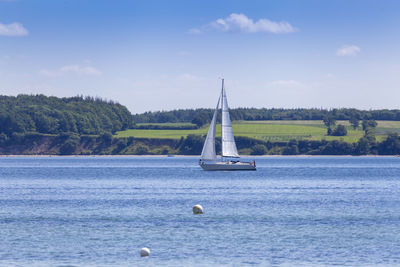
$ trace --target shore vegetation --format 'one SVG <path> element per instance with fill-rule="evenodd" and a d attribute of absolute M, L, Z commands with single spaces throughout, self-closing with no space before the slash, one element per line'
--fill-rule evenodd
<path fill-rule="evenodd" d="M 20 95 L 16 96 L 0 96 L 0 155 L 175 155 L 200 155 L 213 109 L 181 110 L 154 112 L 132 115 L 126 107 L 115 102 L 98 98 L 78 96 L 66 98 L 50 97 L 42 95 Z M 400 155 L 400 110 L 380 110 L 364 111 L 353 109 L 247 109 L 231 109 L 232 124 L 239 153 L 243 155 Z M 221 149 L 220 134 L 220 123 L 217 127 L 216 149 L 219 153 Z"/>

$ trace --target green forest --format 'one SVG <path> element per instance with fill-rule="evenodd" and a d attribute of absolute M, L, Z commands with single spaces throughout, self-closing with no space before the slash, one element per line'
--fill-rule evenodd
<path fill-rule="evenodd" d="M 87 134 L 99 134 L 107 132 L 112 133 L 132 127 L 133 125 L 132 115 L 126 107 L 112 101 L 106 101 L 99 98 L 85 97 L 80 96 L 67 98 L 49 97 L 42 95 L 19 95 L 15 97 L 11 96 L 0 96 L 0 133 L 9 137 L 16 133 L 20 133 L 35 132 L 45 134 L 56 134 L 68 132 L 82 135 Z"/>
<path fill-rule="evenodd" d="M 192 155 L 200 154 L 213 109 L 191 109 L 144 113 L 132 115 L 126 107 L 116 102 L 97 98 L 80 96 L 63 98 L 41 95 L 19 95 L 17 96 L 0 96 L 0 154 L 5 155 L 19 154 L 24 155 L 109 155 L 113 154 L 130 155 L 165 155 L 169 154 Z M 244 155 L 400 155 L 400 110 L 392 110 L 322 109 L 269 109 L 240 108 L 230 110 L 238 151 Z M 220 143 L 217 139 L 217 151 L 220 151 Z"/>

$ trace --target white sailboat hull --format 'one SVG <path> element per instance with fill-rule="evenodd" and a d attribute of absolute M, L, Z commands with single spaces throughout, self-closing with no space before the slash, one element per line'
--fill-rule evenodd
<path fill-rule="evenodd" d="M 248 162 L 232 161 L 229 161 L 225 162 L 218 162 L 212 163 L 202 162 L 201 161 L 199 165 L 201 166 L 203 170 L 210 171 L 240 171 L 251 170 L 255 171 L 256 167 L 254 162 Z"/>

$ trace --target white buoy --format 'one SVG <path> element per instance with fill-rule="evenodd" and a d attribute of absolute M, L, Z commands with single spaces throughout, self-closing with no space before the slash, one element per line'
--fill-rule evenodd
<path fill-rule="evenodd" d="M 143 248 L 141 248 L 140 252 L 140 256 L 142 257 L 146 257 L 150 256 L 150 249 L 145 247 Z"/>
<path fill-rule="evenodd" d="M 192 211 L 193 209 L 193 214 L 203 214 L 203 207 L 201 205 L 197 204 L 193 206 Z"/>

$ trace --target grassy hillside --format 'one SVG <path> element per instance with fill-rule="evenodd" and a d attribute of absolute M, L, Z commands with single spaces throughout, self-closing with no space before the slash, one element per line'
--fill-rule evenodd
<path fill-rule="evenodd" d="M 259 139 L 266 141 L 287 141 L 291 139 L 320 140 L 342 140 L 348 142 L 355 142 L 365 134 L 360 127 L 358 130 L 353 130 L 347 121 L 337 121 L 337 124 L 341 124 L 345 125 L 348 131 L 348 135 L 343 137 L 330 136 L 326 136 L 326 128 L 322 121 L 312 121 L 308 120 L 298 121 L 278 121 L 234 121 L 232 126 L 235 136 L 241 136 Z M 150 138 L 160 138 L 177 139 L 192 134 L 205 135 L 208 130 L 208 125 L 199 129 L 189 130 L 155 130 L 131 129 L 124 131 L 120 131 L 116 133 L 116 137 L 123 137 Z M 395 132 L 400 133 L 400 121 L 377 121 L 378 125 L 376 129 L 377 139 L 379 141 L 383 140 L 389 132 Z M 217 125 L 217 136 L 220 136 L 220 125 Z M 173 124 L 168 123 L 169 127 Z"/>

